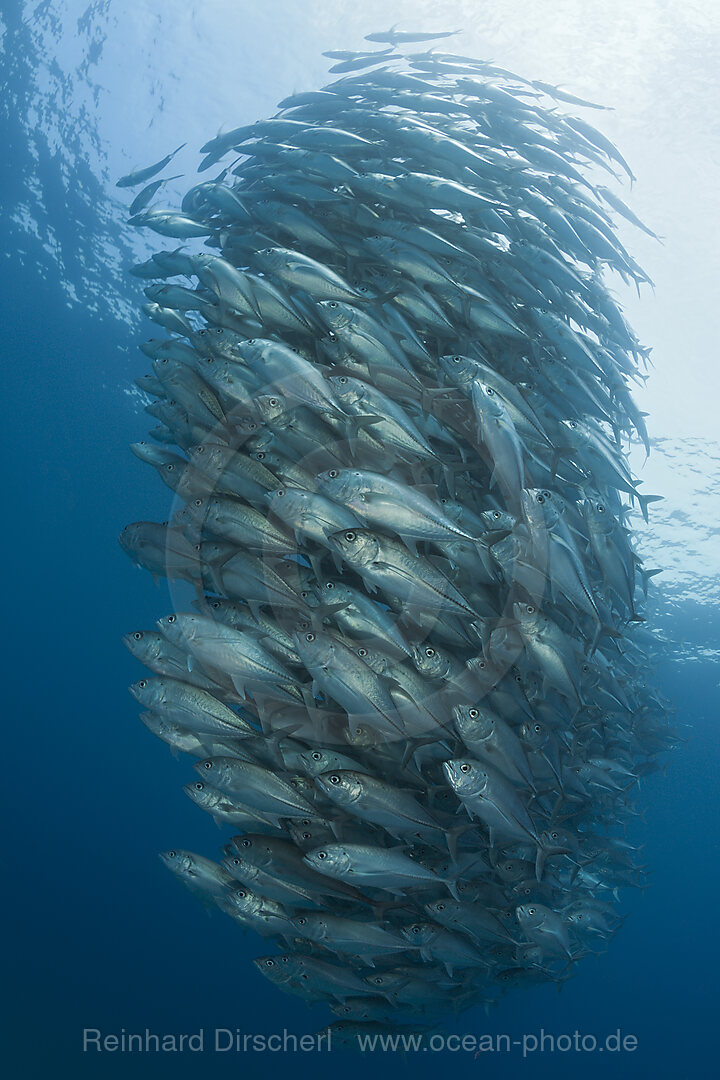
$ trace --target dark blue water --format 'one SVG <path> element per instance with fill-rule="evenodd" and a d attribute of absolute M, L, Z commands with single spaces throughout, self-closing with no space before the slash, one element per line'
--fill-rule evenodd
<path fill-rule="evenodd" d="M 443 1051 L 359 1056 L 306 1053 L 213 1052 L 216 1027 L 250 1033 L 315 1032 L 328 1015 L 274 990 L 249 963 L 266 948 L 219 913 L 211 916 L 164 871 L 156 852 L 177 845 L 214 855 L 223 835 L 180 791 L 193 774 L 142 727 L 126 687 L 139 673 L 119 639 L 129 629 L 149 626 L 171 607 L 166 588 L 131 566 L 115 540 L 124 523 L 146 517 L 162 520 L 170 505 L 168 490 L 127 449 L 128 443 L 144 437 L 148 421 L 122 389 L 146 368 L 131 328 L 113 318 L 111 286 L 104 312 L 69 306 L 37 243 L 29 243 L 24 264 L 11 255 L 2 262 L 3 432 L 5 439 L 4 544 L 4 799 L 8 824 L 4 861 L 5 984 L 3 1055 L 8 1077 L 67 1077 L 263 1076 L 272 1068 L 300 1078 L 340 1069 L 348 1076 L 433 1075 L 448 1071 L 496 1077 L 708 1077 L 716 1075 L 717 927 L 720 744 L 718 670 L 714 660 L 684 664 L 670 653 L 658 664 L 661 687 L 675 702 L 687 743 L 668 760 L 668 769 L 643 782 L 644 817 L 633 829 L 652 881 L 645 895 L 623 893 L 627 922 L 604 956 L 586 960 L 560 993 L 553 987 L 508 995 L 492 1013 L 473 1009 L 442 1029 L 463 1034 L 507 1033 L 513 1041 L 541 1036 L 629 1036 L 636 1050 L 535 1050 L 523 1058 L 521 1047 L 485 1053 Z M 82 1053 L 84 1028 L 104 1032 L 206 1033 L 203 1053 Z M 49 159 L 39 162 L 46 211 L 69 249 L 84 243 L 77 213 L 66 225 L 66 194 Z M 718 642 L 720 611 L 688 604 L 676 617 L 674 636 L 691 649 Z M 30 167 L 17 126 L 6 129 L 17 167 L 3 171 L 4 205 L 18 195 L 21 167 Z M 5 251 L 14 241 L 3 226 L 0 235 Z"/>

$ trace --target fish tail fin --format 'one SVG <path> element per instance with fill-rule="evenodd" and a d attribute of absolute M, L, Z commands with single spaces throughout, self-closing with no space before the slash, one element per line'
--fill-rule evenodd
<path fill-rule="evenodd" d="M 602 637 L 607 637 L 613 639 L 619 639 L 623 637 L 623 633 L 614 627 L 606 623 L 599 623 L 595 632 L 588 655 L 590 658 L 594 654 Z"/>
<path fill-rule="evenodd" d="M 638 501 L 644 520 L 648 523 L 648 507 L 650 503 L 660 501 L 665 497 L 658 495 L 645 495 L 635 491 L 635 496 Z"/>
<path fill-rule="evenodd" d="M 330 617 L 337 612 L 346 608 L 350 605 L 350 601 L 347 602 L 334 604 L 320 604 L 313 608 L 308 609 L 310 620 L 314 630 L 322 629 L 322 623 L 324 619 Z"/>
<path fill-rule="evenodd" d="M 457 886 L 457 878 L 453 877 L 443 877 L 443 882 L 453 898 L 459 902 L 460 901 L 460 897 Z"/>
<path fill-rule="evenodd" d="M 639 568 L 639 572 L 641 579 L 644 594 L 647 598 L 647 589 L 650 580 L 657 575 L 664 571 L 661 569 L 646 570 L 642 568 Z M 637 617 L 632 620 L 637 622 Z"/>
<path fill-rule="evenodd" d="M 553 855 L 564 854 L 570 854 L 570 848 L 562 846 L 551 846 L 539 845 L 537 850 L 535 868 L 537 881 L 541 882 L 547 859 Z"/>

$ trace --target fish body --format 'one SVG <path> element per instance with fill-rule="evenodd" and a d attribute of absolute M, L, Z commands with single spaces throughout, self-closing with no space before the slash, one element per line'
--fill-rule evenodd
<path fill-rule="evenodd" d="M 389 596 L 397 596 L 410 606 L 432 611 L 450 611 L 465 617 L 478 615 L 448 578 L 421 556 L 413 555 L 401 543 L 366 529 L 351 529 L 332 534 L 329 538 L 332 547 L 340 553 L 344 561 L 372 587 L 379 588 Z"/>
<path fill-rule="evenodd" d="M 171 715 L 190 730 L 198 734 L 242 737 L 252 734 L 253 728 L 234 711 L 202 688 L 168 677 L 160 677 L 140 680 L 131 686 L 131 693 L 143 706 L 151 710 Z"/>
<path fill-rule="evenodd" d="M 329 844 L 304 856 L 306 864 L 317 871 L 342 881 L 364 887 L 368 886 L 389 891 L 401 895 L 407 887 L 421 885 L 436 887 L 442 882 L 433 872 L 426 869 L 399 850 L 373 847 L 363 844 Z"/>
<path fill-rule="evenodd" d="M 352 815 L 369 821 L 384 828 L 393 835 L 399 836 L 409 833 L 418 833 L 429 830 L 432 834 L 442 830 L 442 826 L 424 809 L 415 796 L 366 774 L 351 770 L 335 770 L 315 777 L 315 782 L 327 797 Z"/>
<path fill-rule="evenodd" d="M 186 145 L 184 142 L 172 152 L 154 164 L 126 175 L 119 180 L 116 184 L 117 187 L 135 187 L 149 180 L 168 165 L 173 158 Z"/>

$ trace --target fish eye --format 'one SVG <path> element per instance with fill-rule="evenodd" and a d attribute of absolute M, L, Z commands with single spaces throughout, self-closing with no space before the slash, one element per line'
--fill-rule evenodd
<path fill-rule="evenodd" d="M 368 655 L 368 650 L 365 648 L 360 648 L 356 651 L 360 657 L 364 657 Z"/>
<path fill-rule="evenodd" d="M 307 923 L 307 919 L 303 917 L 296 919 L 297 924 L 299 925 L 303 925 L 303 926 Z"/>
<path fill-rule="evenodd" d="M 539 504 L 543 504 L 545 501 L 545 497 L 541 494 L 537 496 L 536 500 Z"/>
<path fill-rule="evenodd" d="M 279 498 L 283 497 L 286 493 L 285 489 L 280 488 L 275 491 L 275 496 Z"/>
<path fill-rule="evenodd" d="M 305 640 L 309 642 L 312 642 L 316 640 L 316 635 L 313 633 L 307 633 L 305 636 Z"/>
<path fill-rule="evenodd" d="M 201 336 L 205 336 L 209 333 L 207 329 L 202 329 L 198 331 L 198 335 Z"/>
<path fill-rule="evenodd" d="M 194 786 L 196 790 L 200 791 L 204 790 L 204 784 L 201 782 L 196 782 Z"/>
<path fill-rule="evenodd" d="M 460 767 L 461 772 L 466 773 L 470 772 L 470 765 L 467 763 L 462 763 Z"/>
<path fill-rule="evenodd" d="M 500 512 L 496 510 L 495 512 L 494 510 L 492 515 L 495 520 L 499 519 L 501 517 L 501 513 Z"/>
<path fill-rule="evenodd" d="M 557 832 L 551 832 L 550 836 L 551 836 L 552 839 L 558 839 L 559 835 Z"/>
<path fill-rule="evenodd" d="M 271 959 L 267 959 L 265 963 L 267 967 L 274 967 L 275 965 L 275 961 Z"/>
<path fill-rule="evenodd" d="M 330 469 L 327 475 L 331 478 L 335 478 L 339 475 L 338 470 L 334 469 Z"/>
<path fill-rule="evenodd" d="M 332 331 L 328 331 L 327 336 L 330 341 L 333 342 L 337 340 L 337 335 Z"/>
<path fill-rule="evenodd" d="M 312 834 L 308 832 L 301 833 L 302 839 L 308 840 L 310 839 Z"/>
<path fill-rule="evenodd" d="M 604 513 L 605 509 L 603 505 L 599 503 L 597 507 L 599 513 Z"/>
<path fill-rule="evenodd" d="M 211 761 L 207 760 L 203 762 L 203 768 L 208 771 L 212 770 L 213 766 Z"/>
<path fill-rule="evenodd" d="M 252 846 L 252 841 L 246 838 L 245 838 L 241 840 L 241 846 L 247 848 Z"/>
<path fill-rule="evenodd" d="M 334 785 L 338 785 L 341 781 L 340 777 L 336 774 L 333 774 L 333 775 L 329 777 L 329 782 Z"/>
<path fill-rule="evenodd" d="M 173 614 L 173 615 L 168 616 L 167 621 L 170 625 L 176 622 L 177 616 Z"/>
<path fill-rule="evenodd" d="M 534 614 L 536 609 L 533 605 L 526 605 L 526 610 L 528 614 Z"/>
<path fill-rule="evenodd" d="M 429 647 L 425 649 L 425 654 L 428 658 L 432 658 L 436 655 L 436 651 L 433 648 Z"/>
<path fill-rule="evenodd" d="M 269 401 L 269 405 L 272 407 L 276 407 L 278 404 L 278 399 L 276 398 L 270 398 Z"/>
<path fill-rule="evenodd" d="M 534 731 L 538 734 L 542 733 L 542 728 L 540 725 L 536 724 L 535 726 L 534 724 Z"/>
<path fill-rule="evenodd" d="M 141 680 L 138 682 L 138 686 L 142 689 L 144 689 L 147 685 L 147 681 L 145 680 Z"/>
<path fill-rule="evenodd" d="M 331 308 L 337 308 L 338 306 L 337 302 L 333 301 L 330 301 L 327 306 Z"/>
<path fill-rule="evenodd" d="M 235 858 L 231 861 L 233 861 L 233 865 L 237 866 L 241 865 L 241 862 L 239 858 Z"/>
<path fill-rule="evenodd" d="M 168 463 L 166 466 L 166 471 L 170 472 L 174 471 L 175 467 L 173 463 Z"/>
<path fill-rule="evenodd" d="M 323 860 L 327 857 L 327 853 L 324 851 L 319 851 L 316 856 L 318 860 Z"/>
<path fill-rule="evenodd" d="M 172 850 L 168 852 L 168 856 L 171 858 L 176 858 L 178 853 L 174 850 Z"/>
<path fill-rule="evenodd" d="M 478 709 L 473 708 L 469 710 L 469 714 L 468 714 L 470 718 L 474 719 L 478 718 L 480 714 Z"/>
<path fill-rule="evenodd" d="M 313 760 L 318 761 L 322 759 L 322 755 L 321 753 L 316 751 L 317 752 L 313 752 L 311 756 L 312 756 Z"/>
<path fill-rule="evenodd" d="M 350 543 L 355 541 L 357 538 L 356 533 L 351 531 L 345 532 L 345 540 Z"/>
<path fill-rule="evenodd" d="M 534 915 L 535 913 L 535 908 L 528 908 L 528 912 L 530 915 Z"/>
<path fill-rule="evenodd" d="M 437 904 L 435 910 L 439 912 L 445 910 L 445 904 L 441 902 Z"/>
<path fill-rule="evenodd" d="M 348 380 L 346 376 L 340 376 L 338 382 L 342 385 L 347 384 Z"/>
<path fill-rule="evenodd" d="M 495 392 L 491 387 L 486 387 L 486 392 L 487 396 L 493 396 Z"/>
<path fill-rule="evenodd" d="M 141 640 L 143 636 L 142 632 L 135 632 L 133 636 L 135 640 Z"/>
<path fill-rule="evenodd" d="M 333 582 L 327 582 L 326 585 L 326 589 L 330 590 L 334 589 L 335 586 Z"/>
<path fill-rule="evenodd" d="M 460 363 L 462 358 L 459 356 L 454 356 L 452 359 L 455 364 L 459 364 Z"/>

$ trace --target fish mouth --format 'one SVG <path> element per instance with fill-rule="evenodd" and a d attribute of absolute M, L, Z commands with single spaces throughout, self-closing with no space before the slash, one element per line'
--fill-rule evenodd
<path fill-rule="evenodd" d="M 450 760 L 443 763 L 442 768 L 451 786 L 455 787 L 456 783 L 459 781 L 460 773 L 458 764 L 454 761 Z"/>

